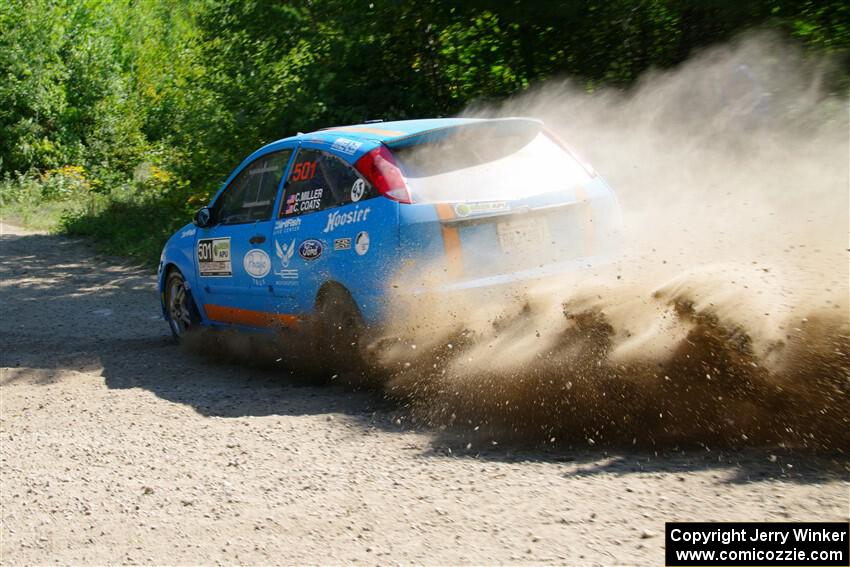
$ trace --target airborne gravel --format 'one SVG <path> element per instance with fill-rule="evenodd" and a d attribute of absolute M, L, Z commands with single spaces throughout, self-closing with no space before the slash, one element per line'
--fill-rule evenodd
<path fill-rule="evenodd" d="M 2 363 L 0 437 L 2 520 L 0 559 L 4 565 L 60 563 L 185 564 L 421 563 L 426 564 L 662 564 L 665 520 L 847 520 L 850 492 L 845 458 L 797 454 L 786 450 L 614 452 L 590 448 L 549 450 L 498 445 L 468 446 L 468 439 L 407 427 L 406 414 L 374 394 L 307 385 L 277 372 L 211 361 L 173 346 L 159 311 L 153 274 L 98 255 L 83 242 L 31 232 L 4 225 L 0 257 Z"/>

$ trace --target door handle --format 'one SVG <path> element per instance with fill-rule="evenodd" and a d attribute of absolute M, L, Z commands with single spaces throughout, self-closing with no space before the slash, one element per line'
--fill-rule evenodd
<path fill-rule="evenodd" d="M 253 245 L 257 244 L 261 244 L 265 242 L 266 238 L 264 235 L 255 235 L 250 238 L 249 243 Z"/>

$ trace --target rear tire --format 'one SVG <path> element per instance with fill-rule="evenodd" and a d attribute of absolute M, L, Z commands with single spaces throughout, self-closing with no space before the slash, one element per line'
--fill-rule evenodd
<path fill-rule="evenodd" d="M 318 360 L 328 369 L 339 373 L 348 370 L 362 370 L 364 366 L 364 359 L 360 344 L 365 332 L 365 325 L 359 310 L 348 292 L 341 287 L 329 287 L 322 291 L 317 301 L 316 312 L 316 340 L 314 351 Z"/>
<path fill-rule="evenodd" d="M 169 325 L 173 336 L 178 342 L 188 333 L 197 329 L 200 325 L 200 318 L 190 292 L 182 275 L 178 270 L 174 269 L 167 275 L 165 290 L 165 302 Z"/>

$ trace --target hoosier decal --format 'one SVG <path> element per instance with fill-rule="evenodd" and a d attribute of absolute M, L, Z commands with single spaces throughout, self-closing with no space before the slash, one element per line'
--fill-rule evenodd
<path fill-rule="evenodd" d="M 366 221 L 371 209 L 369 208 L 361 209 L 356 206 L 355 209 L 345 212 L 335 211 L 329 214 L 327 218 L 327 224 L 323 231 L 325 233 L 330 232 L 341 226 L 349 224 L 358 223 L 362 221 Z"/>

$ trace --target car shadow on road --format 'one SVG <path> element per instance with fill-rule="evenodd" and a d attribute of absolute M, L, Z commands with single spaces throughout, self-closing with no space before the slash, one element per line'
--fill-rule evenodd
<path fill-rule="evenodd" d="M 563 477 L 620 476 L 663 473 L 681 481 L 686 480 L 684 475 L 697 471 L 711 471 L 713 479 L 719 484 L 745 484 L 769 481 L 781 481 L 805 484 L 817 484 L 836 481 L 846 481 L 850 473 L 850 457 L 839 452 L 829 455 L 796 450 L 792 448 L 747 446 L 735 448 L 689 449 L 661 446 L 655 449 L 608 446 L 589 448 L 567 441 L 554 446 L 540 443 L 529 445 L 514 441 L 494 446 L 485 441 L 470 443 L 461 431 L 450 434 L 440 433 L 434 436 L 431 447 L 425 452 L 431 456 L 513 463 L 561 463 L 566 468 Z"/>
<path fill-rule="evenodd" d="M 24 383 L 39 386 L 75 379 L 73 371 L 101 375 L 108 389 L 144 389 L 169 402 L 189 406 L 201 416 L 223 418 L 277 415 L 299 416 L 338 413 L 348 416 L 351 423 L 395 433 L 411 430 L 426 434 L 429 440 L 421 458 L 457 458 L 514 463 L 529 462 L 564 464 L 566 476 L 625 475 L 650 472 L 669 473 L 716 470 L 719 483 L 740 483 L 779 480 L 802 483 L 820 483 L 848 478 L 846 455 L 811 455 L 776 447 L 676 451 L 670 447 L 645 448 L 585 447 L 579 439 L 550 448 L 533 440 L 494 445 L 492 440 L 474 439 L 474 432 L 463 430 L 444 431 L 424 425 L 413 425 L 404 404 L 387 399 L 379 389 L 355 389 L 329 377 L 319 386 L 273 359 L 261 362 L 224 356 L 215 349 L 185 349 L 175 346 L 161 317 L 154 278 L 150 271 L 99 258 L 85 243 L 47 235 L 4 235 L 0 249 L 0 280 L 2 284 L 0 334 L 3 346 L 1 365 L 6 368 L 0 386 Z"/>
<path fill-rule="evenodd" d="M 814 484 L 846 480 L 850 464 L 846 456 L 839 453 L 832 455 L 814 454 L 781 447 L 701 447 L 682 449 L 668 446 L 635 448 L 612 445 L 587 448 L 581 435 L 576 441 L 567 440 L 556 445 L 541 443 L 536 439 L 516 439 L 495 444 L 491 438 L 483 439 L 471 427 L 446 430 L 417 423 L 399 402 L 387 398 L 380 389 L 360 389 L 326 379 L 319 385 L 310 383 L 311 379 L 287 370 L 282 364 L 277 368 L 267 359 L 260 362 L 218 357 L 214 362 L 207 361 L 203 353 L 172 348 L 166 343 L 158 347 L 198 370 L 175 381 L 158 374 L 139 376 L 122 382 L 121 375 L 104 374 L 109 387 L 142 387 L 169 401 L 189 405 L 202 415 L 218 417 L 237 417 L 271 415 L 313 415 L 341 413 L 363 426 L 395 433 L 411 430 L 426 434 L 428 443 L 420 454 L 424 458 L 454 458 L 507 463 L 547 463 L 564 465 L 564 477 L 607 476 L 662 473 L 684 480 L 684 475 L 698 471 L 710 471 L 716 484 L 743 484 L 773 481 Z"/>
<path fill-rule="evenodd" d="M 515 439 L 495 444 L 491 438 L 483 439 L 471 427 L 446 430 L 417 423 L 403 405 L 386 397 L 379 388 L 361 388 L 319 377 L 321 384 L 311 383 L 312 378 L 287 370 L 283 364 L 276 368 L 273 360 L 249 361 L 218 356 L 212 363 L 202 353 L 174 347 L 164 340 L 148 346 L 167 352 L 163 358 L 175 357 L 186 370 L 178 381 L 158 373 L 129 377 L 122 373 L 104 372 L 107 385 L 112 388 L 142 387 L 169 401 L 188 405 L 204 416 L 232 418 L 271 415 L 316 415 L 340 413 L 362 426 L 394 433 L 413 431 L 426 434 L 428 442 L 420 454 L 423 458 L 453 458 L 506 463 L 547 463 L 564 465 L 563 477 L 617 476 L 662 473 L 684 481 L 684 475 L 698 471 L 709 471 L 716 484 L 744 484 L 773 481 L 813 484 L 847 480 L 850 461 L 844 454 L 822 455 L 781 447 L 692 447 L 685 449 L 668 446 L 633 448 L 613 444 L 587 448 L 582 437 L 552 445 L 533 439 Z"/>
<path fill-rule="evenodd" d="M 0 244 L 0 305 L 3 315 L 0 319 L 0 365 L 9 369 L 0 379 L 0 387 L 20 381 L 44 386 L 68 378 L 68 371 L 101 374 L 108 389 L 143 388 L 168 401 L 187 405 L 205 417 L 237 417 L 282 414 L 296 415 L 343 412 L 370 422 L 372 414 L 387 405 L 382 396 L 333 386 L 318 386 L 273 363 L 262 365 L 223 360 L 220 352 L 187 351 L 176 346 L 161 315 L 154 274 L 148 269 L 127 265 L 114 258 L 103 258 L 85 241 L 44 234 L 3 234 Z"/>

